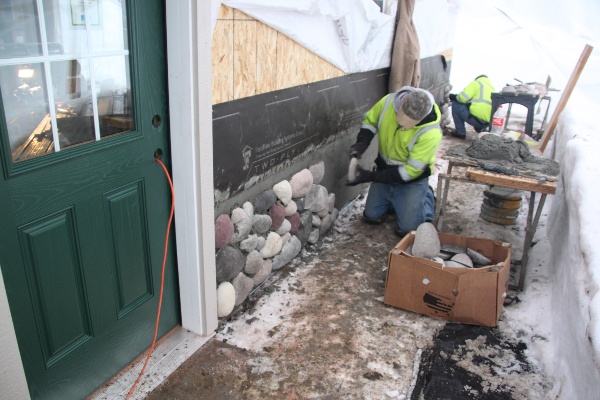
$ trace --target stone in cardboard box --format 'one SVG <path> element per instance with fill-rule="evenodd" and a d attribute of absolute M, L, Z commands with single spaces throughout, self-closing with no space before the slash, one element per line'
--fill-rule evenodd
<path fill-rule="evenodd" d="M 445 244 L 453 244 L 463 246 L 474 250 L 488 258 L 491 262 L 490 266 L 475 269 L 446 267 L 434 261 L 412 256 L 404 251 L 414 242 L 415 232 L 411 232 L 402 239 L 388 255 L 388 269 L 384 297 L 385 304 L 430 316 L 437 319 L 491 327 L 496 326 L 500 316 L 508 287 L 510 268 L 511 248 L 510 244 L 498 241 L 439 232 L 440 243 Z"/>

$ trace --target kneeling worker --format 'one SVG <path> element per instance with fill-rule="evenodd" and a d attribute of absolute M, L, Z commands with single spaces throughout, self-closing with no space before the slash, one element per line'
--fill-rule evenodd
<path fill-rule="evenodd" d="M 465 87 L 462 92 L 458 94 L 450 94 L 450 98 L 452 106 L 452 114 L 456 132 L 452 132 L 452 136 L 464 139 L 466 138 L 466 130 L 465 123 L 471 124 L 477 133 L 489 129 L 490 123 L 492 102 L 491 95 L 494 89 L 489 78 L 485 75 L 480 75 Z"/>
<path fill-rule="evenodd" d="M 351 146 L 350 153 L 351 157 L 360 158 L 369 146 L 373 137 L 378 134 L 379 153 L 375 161 L 376 168 L 371 172 L 358 167 L 355 179 L 347 183 L 351 186 L 366 182 L 373 182 L 370 186 L 364 212 L 364 218 L 367 222 L 380 223 L 388 212 L 393 210 L 396 215 L 396 234 L 402 237 L 407 233 L 417 228 L 421 223 L 433 221 L 435 200 L 427 178 L 432 174 L 435 154 L 441 142 L 442 134 L 440 126 L 441 113 L 430 92 L 422 89 L 406 86 L 397 91 L 382 98 L 366 113 L 355 144 Z"/>

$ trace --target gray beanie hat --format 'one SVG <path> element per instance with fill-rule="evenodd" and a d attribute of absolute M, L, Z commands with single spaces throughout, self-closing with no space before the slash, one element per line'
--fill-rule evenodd
<path fill-rule="evenodd" d="M 394 100 L 394 107 L 398 112 L 400 107 L 407 117 L 419 121 L 426 117 L 431 112 L 433 105 L 432 95 L 421 89 L 414 89 L 412 90 L 402 96 L 397 96 Z M 401 104 L 397 104 L 398 101 Z"/>
<path fill-rule="evenodd" d="M 410 129 L 426 117 L 432 110 L 434 102 L 433 96 L 427 91 L 423 89 L 406 86 L 393 94 L 393 105 L 395 112 L 396 110 L 398 124 L 405 129 Z"/>

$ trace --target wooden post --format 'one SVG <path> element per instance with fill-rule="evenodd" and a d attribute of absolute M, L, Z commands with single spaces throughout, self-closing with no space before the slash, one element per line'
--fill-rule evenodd
<path fill-rule="evenodd" d="M 563 92 L 546 130 L 542 138 L 542 143 L 540 147 L 541 152 L 544 151 L 551 136 L 557 124 L 559 115 L 563 110 L 566 104 L 589 57 L 594 46 L 586 45 L 574 70 Z"/>

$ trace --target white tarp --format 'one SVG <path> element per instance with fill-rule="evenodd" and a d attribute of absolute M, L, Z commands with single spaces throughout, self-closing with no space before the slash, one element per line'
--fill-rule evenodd
<path fill-rule="evenodd" d="M 282 33 L 347 73 L 362 72 L 389 66 L 394 32 L 396 1 L 386 1 L 383 9 L 391 15 L 383 13 L 372 0 L 300 0 L 292 2 L 285 2 L 281 0 L 213 0 L 212 24 L 214 29 L 218 12 L 221 4 L 238 9 Z M 414 18 L 421 45 L 421 57 L 428 57 L 452 47 L 452 43 L 457 10 L 456 0 L 443 1 L 435 0 L 416 0 Z"/>

